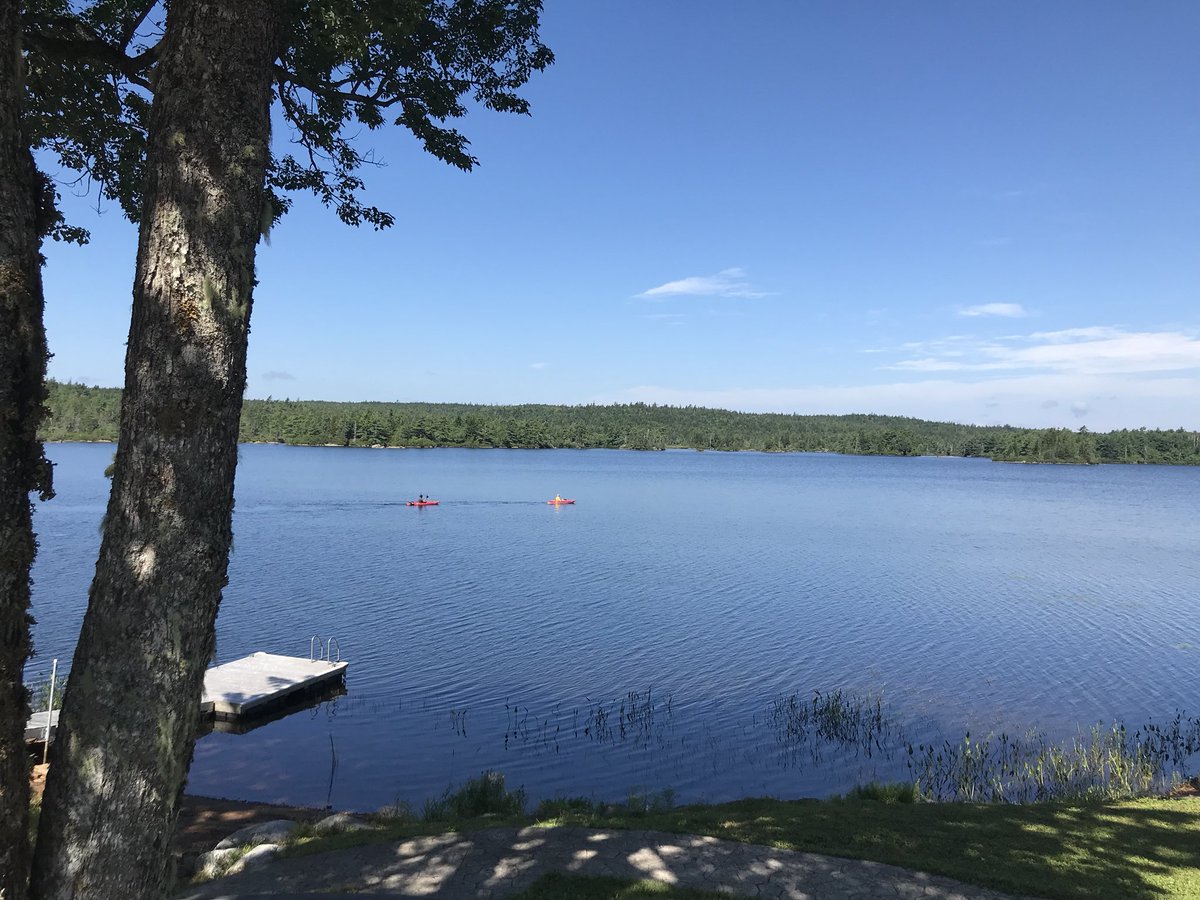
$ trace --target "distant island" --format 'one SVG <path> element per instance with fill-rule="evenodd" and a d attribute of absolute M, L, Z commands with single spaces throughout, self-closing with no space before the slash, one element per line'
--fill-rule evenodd
<path fill-rule="evenodd" d="M 1200 431 L 1136 429 L 1094 434 L 1086 429 L 1025 429 L 1008 426 L 975 426 L 882 415 L 806 415 L 739 412 L 690 406 L 678 407 L 639 403 L 577 406 L 531 404 L 502 406 L 467 404 L 305 401 L 265 399 L 244 401 L 239 437 L 242 441 L 342 447 L 597 448 L 656 450 L 671 448 L 724 451 L 827 452 L 864 455 L 977 457 L 1010 462 L 1087 464 L 1200 464 Z M 41 436 L 48 441 L 116 441 L 119 429 L 120 390 L 48 380 L 48 413 Z"/>

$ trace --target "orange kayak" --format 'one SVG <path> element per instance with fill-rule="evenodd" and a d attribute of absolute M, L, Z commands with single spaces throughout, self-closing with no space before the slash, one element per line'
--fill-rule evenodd
<path fill-rule="evenodd" d="M 564 505 L 575 504 L 576 501 L 574 499 L 570 499 L 556 498 L 557 499 L 548 500 L 547 503 L 549 505 Z"/>
<path fill-rule="evenodd" d="M 439 501 L 435 500 L 415 501 L 406 501 L 406 506 L 419 507 L 435 506 L 439 505 Z"/>

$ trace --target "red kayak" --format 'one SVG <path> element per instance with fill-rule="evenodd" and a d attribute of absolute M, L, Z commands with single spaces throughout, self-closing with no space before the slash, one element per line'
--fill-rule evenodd
<path fill-rule="evenodd" d="M 566 505 L 575 504 L 575 499 L 554 498 L 554 499 L 546 501 L 548 505 Z"/>
<path fill-rule="evenodd" d="M 414 501 L 406 501 L 406 505 L 412 507 L 420 507 L 435 506 L 439 505 L 439 501 L 434 500 Z"/>

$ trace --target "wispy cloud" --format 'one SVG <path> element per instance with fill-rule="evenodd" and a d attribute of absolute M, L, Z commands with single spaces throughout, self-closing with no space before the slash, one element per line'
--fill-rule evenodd
<path fill-rule="evenodd" d="M 746 272 L 740 268 L 730 268 L 721 271 L 714 275 L 691 276 L 668 282 L 635 295 L 639 299 L 661 300 L 673 297 L 694 296 L 704 296 L 752 299 L 771 296 L 771 292 L 766 292 L 755 289 L 746 279 Z"/>
<path fill-rule="evenodd" d="M 876 370 L 880 375 L 873 383 L 742 386 L 719 390 L 690 390 L 661 385 L 641 385 L 614 396 L 593 398 L 596 402 L 637 401 L 773 412 L 827 413 L 872 412 L 969 423 L 1072 428 L 1085 424 L 1094 430 L 1147 427 L 1200 429 L 1200 334 L 1179 330 L 1135 331 L 1109 325 L 1017 334 L 988 339 L 959 334 L 889 348 L 901 360 Z"/>
<path fill-rule="evenodd" d="M 1200 428 L 1200 409 L 1193 400 L 1200 394 L 1200 377 L 1153 377 L 1134 379 L 1121 375 L 1081 376 L 1055 373 L 966 380 L 935 378 L 920 381 L 858 385 L 815 385 L 774 388 L 752 388 L 703 391 L 648 385 L 631 388 L 614 396 L 594 398 L 596 402 L 652 402 L 675 405 L 693 405 L 750 411 L 825 414 L 867 412 L 978 424 L 1009 424 L 1026 427 L 1076 427 L 1082 423 L 1095 430 L 1142 427 Z M 1047 404 L 1052 397 L 1074 398 L 1061 404 Z"/>
<path fill-rule="evenodd" d="M 297 380 L 295 375 L 285 371 L 275 370 L 271 370 L 264 373 L 262 377 L 264 381 L 292 381 Z"/>
<path fill-rule="evenodd" d="M 988 303 L 961 308 L 957 311 L 960 316 L 973 317 L 992 317 L 1023 318 L 1029 315 L 1022 305 L 1015 303 Z"/>
<path fill-rule="evenodd" d="M 548 363 L 544 362 L 535 362 L 530 364 L 530 368 L 536 370 L 542 370 L 548 367 Z"/>
<path fill-rule="evenodd" d="M 1012 336 L 993 341 L 937 341 L 905 346 L 912 356 L 887 367 L 896 370 L 919 372 L 952 372 L 975 373 L 1013 371 L 1051 371 L 1084 375 L 1118 373 L 1129 374 L 1200 370 L 1200 338 L 1181 332 L 1130 332 L 1108 326 L 1100 326 Z"/>

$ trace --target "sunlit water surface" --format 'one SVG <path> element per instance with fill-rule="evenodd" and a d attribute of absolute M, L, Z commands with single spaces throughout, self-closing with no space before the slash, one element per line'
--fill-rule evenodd
<path fill-rule="evenodd" d="M 1002 465 L 986 461 L 738 453 L 579 451 L 360 450 L 249 445 L 241 447 L 230 579 L 218 622 L 218 663 L 257 650 L 308 656 L 311 635 L 334 636 L 349 664 L 348 695 L 240 735 L 210 734 L 197 744 L 189 791 L 249 799 L 369 810 L 400 799 L 415 804 L 486 769 L 500 770 L 534 799 L 566 793 L 607 800 L 669 788 L 680 799 L 824 795 L 872 778 L 904 777 L 904 755 L 783 741 L 772 706 L 786 696 L 838 690 L 881 698 L 897 743 L 1029 727 L 1068 737 L 1098 721 L 1163 719 L 1194 706 L 1200 674 L 1200 469 Z M 59 497 L 36 510 L 41 549 L 35 571 L 35 677 L 44 677 L 54 656 L 67 664 L 82 620 L 109 483 L 103 476 L 112 446 L 50 445 Z M 437 508 L 413 509 L 402 503 L 422 492 L 442 500 Z M 556 493 L 578 499 L 575 506 L 547 506 Z"/>

